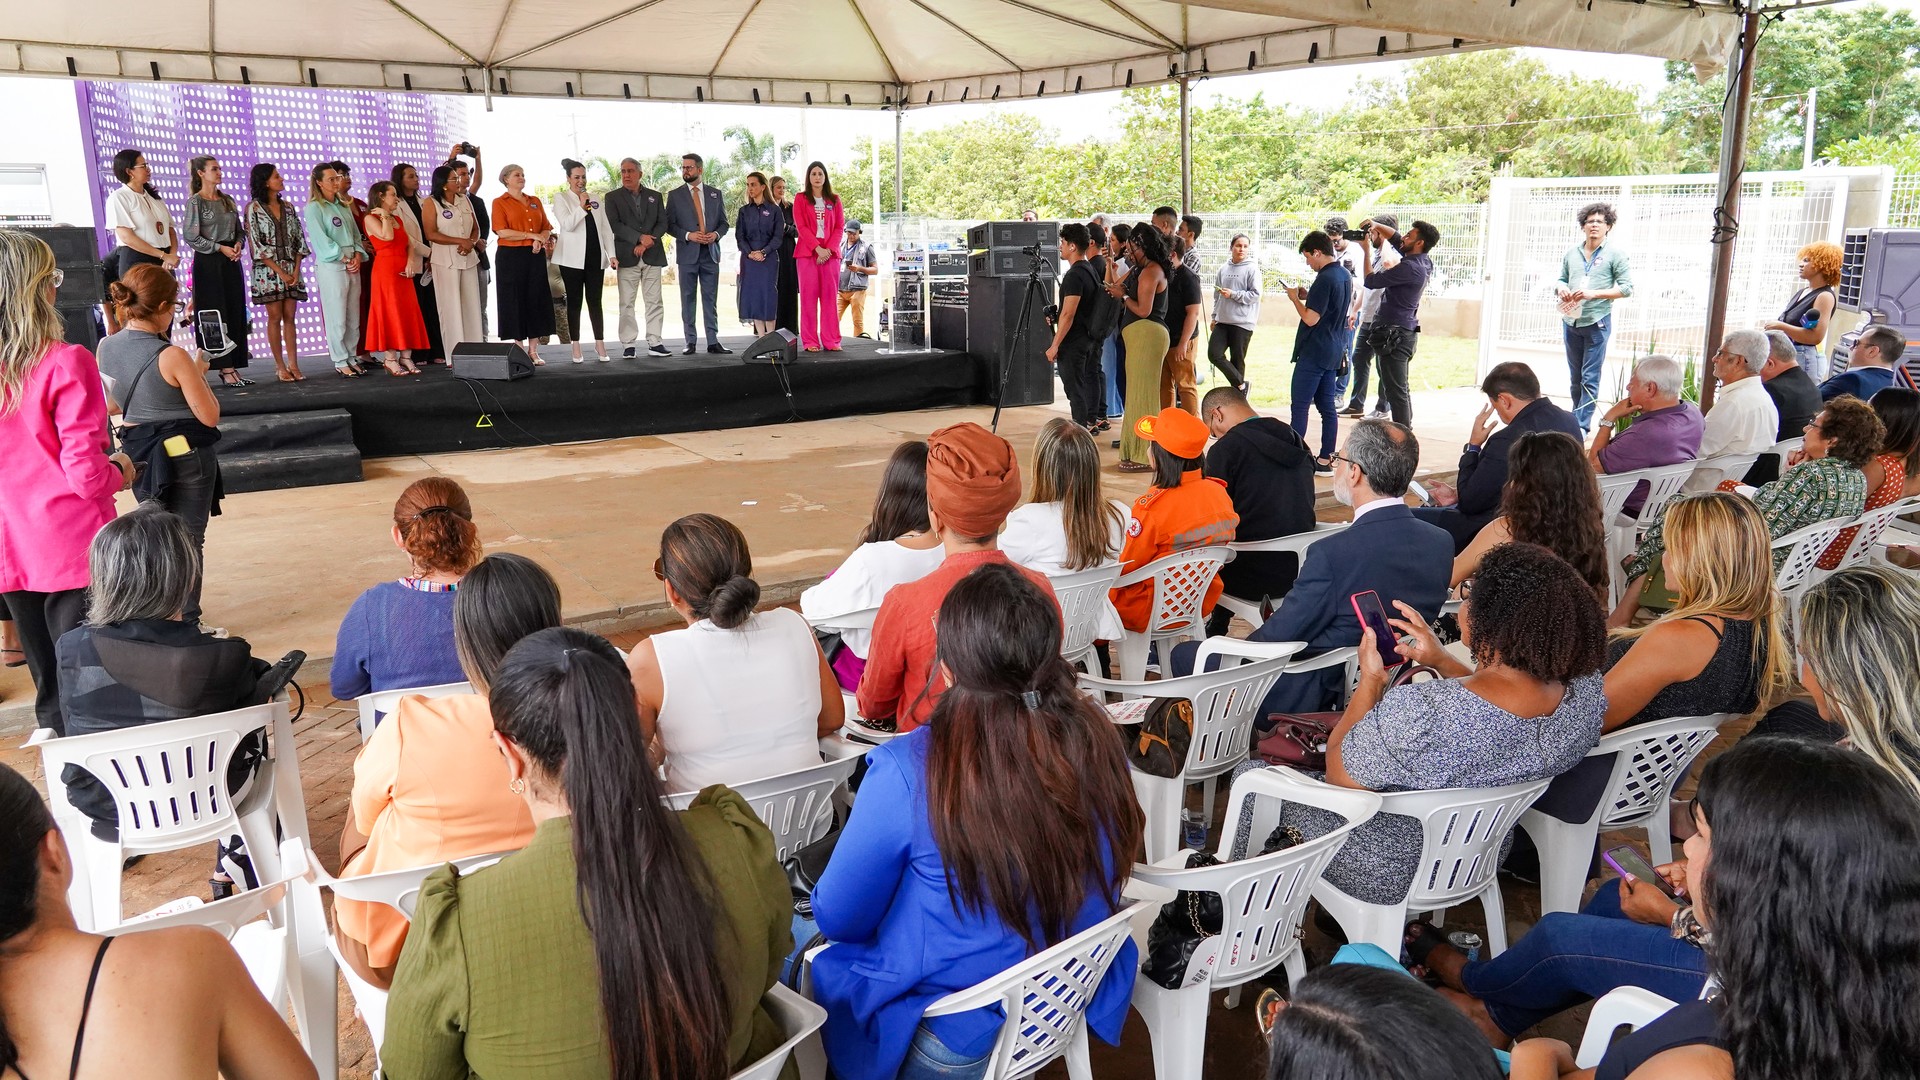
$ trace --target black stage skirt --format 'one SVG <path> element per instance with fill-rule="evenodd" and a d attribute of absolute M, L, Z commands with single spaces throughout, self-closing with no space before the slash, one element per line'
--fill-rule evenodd
<path fill-rule="evenodd" d="M 240 263 L 217 251 L 210 254 L 195 251 L 193 257 L 193 296 L 195 311 L 218 311 L 223 318 L 228 336 L 234 344 L 233 349 L 222 356 L 209 355 L 210 367 L 217 370 L 247 367 L 250 359 L 248 340 L 250 334 L 248 286 Z M 195 323 L 196 340 L 199 340 L 197 313 Z"/>
<path fill-rule="evenodd" d="M 549 285 L 545 255 L 525 246 L 501 246 L 495 252 L 494 267 L 497 307 L 496 319 L 498 336 L 504 340 L 515 341 L 544 338 L 554 334 L 554 301 Z"/>

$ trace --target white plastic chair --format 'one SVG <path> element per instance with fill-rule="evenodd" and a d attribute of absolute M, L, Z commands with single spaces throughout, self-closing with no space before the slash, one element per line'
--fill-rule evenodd
<path fill-rule="evenodd" d="M 1283 964 L 1294 987 L 1307 973 L 1298 931 L 1313 886 L 1352 830 L 1371 817 L 1381 805 L 1378 794 L 1324 784 L 1286 768 L 1251 770 L 1237 779 L 1228 799 L 1229 817 L 1237 818 L 1246 799 L 1254 800 L 1251 835 L 1256 845 L 1277 826 L 1285 802 L 1296 802 L 1320 807 L 1344 817 L 1345 825 L 1292 848 L 1209 867 L 1183 868 L 1184 853 L 1166 860 L 1176 868 L 1135 865 L 1129 885 L 1210 892 L 1221 896 L 1223 917 L 1220 933 L 1202 941 L 1189 964 L 1187 978 L 1178 990 L 1169 990 L 1144 977 L 1136 979 L 1132 1002 L 1151 1031 L 1155 1076 L 1161 1080 L 1201 1077 L 1210 993 L 1229 987 L 1228 1007 L 1237 1005 L 1238 988 Z M 1223 859 L 1230 857 L 1231 831 L 1223 829 L 1217 853 Z"/>
<path fill-rule="evenodd" d="M 1319 540 L 1343 531 L 1350 527 L 1351 522 L 1333 523 L 1319 523 L 1310 531 L 1258 541 L 1232 542 L 1226 546 L 1237 556 L 1244 553 L 1277 552 L 1292 552 L 1304 562 L 1306 548 Z M 1255 627 L 1260 626 L 1264 620 L 1261 616 L 1261 598 L 1240 598 L 1223 593 L 1218 603 Z"/>
<path fill-rule="evenodd" d="M 775 838 L 777 860 L 783 862 L 801 849 L 826 835 L 833 823 L 833 801 L 835 792 L 846 785 L 858 764 L 859 756 L 830 760 L 822 764 L 729 787 L 752 805 L 756 814 L 771 830 Z M 676 811 L 686 809 L 700 793 L 694 791 L 670 794 L 666 802 Z"/>
<path fill-rule="evenodd" d="M 1530 807 L 1518 820 L 1539 850 L 1541 912 L 1577 912 L 1599 832 L 1633 828 L 1645 829 L 1654 866 L 1672 861 L 1668 805 L 1673 787 L 1733 714 L 1717 714 L 1698 717 L 1678 717 L 1623 729 L 1603 737 L 1587 757 L 1596 758 L 1613 755 L 1613 766 L 1603 795 L 1588 820 L 1572 824 Z"/>
<path fill-rule="evenodd" d="M 1312 894 L 1345 931 L 1351 943 L 1369 942 L 1397 957 L 1409 914 L 1439 910 L 1478 897 L 1486 911 L 1486 956 L 1497 955 L 1507 947 L 1503 900 L 1496 874 L 1501 846 L 1519 817 L 1548 786 L 1548 779 L 1494 788 L 1399 792 L 1382 794 L 1379 815 L 1396 814 L 1421 822 L 1425 838 L 1410 891 L 1400 904 L 1374 904 L 1355 899 L 1321 877 Z"/>
<path fill-rule="evenodd" d="M 1101 617 L 1120 571 L 1118 562 L 1077 572 L 1051 577 L 1050 582 L 1063 614 L 1063 633 L 1061 655 L 1072 665 L 1078 667 L 1083 663 L 1096 674 L 1106 674 L 1094 646 Z"/>
<path fill-rule="evenodd" d="M 1661 519 L 1669 503 L 1682 492 L 1688 479 L 1699 463 L 1690 461 L 1672 465 L 1639 470 L 1649 484 L 1649 492 L 1637 520 L 1641 529 L 1649 528 Z"/>
<path fill-rule="evenodd" d="M 1775 575 L 1776 588 L 1791 606 L 1797 605 L 1798 595 L 1817 580 L 1817 562 L 1838 535 L 1856 521 L 1856 517 L 1839 517 L 1807 526 L 1772 541 L 1772 549 L 1777 552 L 1783 550 L 1789 553 Z"/>
<path fill-rule="evenodd" d="M 1692 463 L 1694 467 L 1686 486 L 1687 491 L 1711 491 L 1724 479 L 1742 480 L 1761 453 L 1757 451 L 1752 453 L 1730 453 L 1700 459 Z M 1647 518 L 1643 513 L 1643 519 L 1650 525 L 1654 519 Z"/>
<path fill-rule="evenodd" d="M 1856 520 L 1851 538 L 1837 565 L 1831 570 L 1816 567 L 1814 573 L 1816 582 L 1836 572 L 1868 561 L 1894 521 L 1902 516 L 1920 510 L 1920 496 L 1897 501 L 1881 508 L 1864 512 Z"/>
<path fill-rule="evenodd" d="M 476 693 L 471 683 L 463 681 L 432 686 L 376 691 L 355 698 L 358 715 L 358 723 L 363 743 L 370 739 L 378 722 L 394 711 L 403 697 L 420 696 L 431 699 Z"/>
<path fill-rule="evenodd" d="M 789 1058 L 797 1058 L 801 1080 L 823 1075 L 825 1065 L 824 1050 L 818 1035 L 828 1016 L 823 1008 L 780 983 L 775 982 L 760 1001 L 787 1037 L 783 1043 L 755 1062 L 731 1074 L 728 1080 L 777 1080 Z"/>
<path fill-rule="evenodd" d="M 1121 680 L 1143 680 L 1153 643 L 1204 637 L 1204 618 L 1202 607 L 1206 592 L 1231 553 L 1226 546 L 1205 546 L 1172 553 L 1119 577 L 1113 584 L 1116 589 L 1151 581 L 1153 596 L 1148 622 L 1144 631 L 1127 630 L 1118 646 L 1116 660 Z"/>
<path fill-rule="evenodd" d="M 841 614 L 808 619 L 809 626 L 817 630 L 871 630 L 879 609 L 877 606 Z"/>
<path fill-rule="evenodd" d="M 1195 657 L 1195 670 L 1191 675 L 1148 682 L 1124 682 L 1081 675 L 1080 688 L 1095 693 L 1114 693 L 1128 698 L 1189 699 L 1194 716 L 1193 733 L 1181 776 L 1160 778 L 1132 768 L 1131 776 L 1145 815 L 1146 858 L 1157 863 L 1179 850 L 1180 817 L 1188 784 L 1202 782 L 1204 811 L 1210 816 L 1215 780 L 1248 758 L 1252 727 L 1261 701 L 1287 667 L 1291 656 L 1306 646 L 1302 642 L 1260 643 L 1215 636 L 1203 642 Z M 1205 671 L 1208 659 L 1218 654 L 1223 660 L 1219 671 Z"/>
<path fill-rule="evenodd" d="M 1642 988 L 1629 986 L 1614 989 L 1594 1002 L 1576 1057 L 1576 1066 L 1581 1069 L 1592 1069 L 1597 1067 L 1614 1040 L 1615 1035 L 1622 1027 L 1632 1032 L 1653 1022 L 1675 1007 L 1676 1003 Z"/>
<path fill-rule="evenodd" d="M 930 1018 L 967 1012 L 999 1003 L 1006 1016 L 982 1080 L 1009 1080 L 1029 1076 L 1062 1055 L 1071 1080 L 1091 1080 L 1085 1016 L 1095 992 L 1130 935 L 1130 920 L 1149 905 L 1138 901 L 1064 941 L 969 988 L 941 998 L 926 1009 L 922 1016 Z"/>
<path fill-rule="evenodd" d="M 282 878 L 276 825 L 283 836 L 308 839 L 308 828 L 287 704 L 284 699 L 240 710 L 57 739 L 46 729 L 39 729 L 27 743 L 38 747 L 51 793 L 49 803 L 73 859 L 73 879 L 67 895 L 79 927 L 100 933 L 121 922 L 120 873 L 127 857 L 182 849 L 241 835 L 260 881 Z M 91 820 L 70 803 L 60 777 L 70 764 L 94 776 L 110 794 L 118 815 L 118 841 L 94 837 Z M 228 763 L 250 734 L 267 731 L 266 757 L 235 803 L 228 794 Z"/>

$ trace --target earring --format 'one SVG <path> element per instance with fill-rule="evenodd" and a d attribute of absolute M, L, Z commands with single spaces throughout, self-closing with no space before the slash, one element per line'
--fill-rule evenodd
<path fill-rule="evenodd" d="M 510 780 L 509 787 L 510 791 L 516 795 L 520 795 L 524 794 L 526 787 L 526 781 L 522 778 L 514 778 Z"/>

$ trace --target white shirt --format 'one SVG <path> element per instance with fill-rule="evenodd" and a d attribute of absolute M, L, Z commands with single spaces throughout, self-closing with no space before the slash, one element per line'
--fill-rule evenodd
<path fill-rule="evenodd" d="M 945 559 L 944 547 L 937 543 L 928 549 L 916 550 L 891 540 L 864 544 L 854 550 L 843 564 L 829 577 L 803 592 L 799 601 L 801 614 L 812 621 L 878 607 L 887 592 L 895 586 L 918 580 L 938 567 Z M 842 631 L 842 643 L 858 657 L 866 659 L 872 632 L 866 629 L 849 629 Z"/>
<path fill-rule="evenodd" d="M 651 637 L 665 690 L 657 726 L 667 757 L 665 765 L 670 792 L 697 791 L 712 784 L 739 784 L 820 764 L 817 730 L 821 703 L 820 652 L 806 619 L 787 608 L 757 612 L 738 628 L 723 631 L 704 619 L 683 629 Z"/>
<path fill-rule="evenodd" d="M 124 184 L 108 197 L 106 205 L 107 224 L 109 228 L 128 228 L 137 236 L 156 249 L 166 250 L 174 246 L 175 222 L 170 211 L 163 201 L 156 197 L 135 192 Z"/>
<path fill-rule="evenodd" d="M 1024 504 L 1011 512 L 998 542 L 1001 550 L 1015 563 L 1050 577 L 1055 577 L 1078 572 L 1067 568 L 1068 547 L 1062 502 Z M 1109 520 L 1108 549 L 1110 556 L 1117 556 L 1124 543 L 1125 523 L 1130 515 L 1129 506 L 1117 500 L 1109 500 L 1120 512 Z M 1109 594 L 1100 617 L 1096 639 L 1118 641 L 1125 630 Z"/>
<path fill-rule="evenodd" d="M 578 195 L 567 188 L 553 196 L 549 202 L 556 237 L 553 260 L 559 266 L 572 269 L 586 269 L 587 229 L 592 226 L 598 232 L 602 264 L 615 257 L 613 234 L 603 204 L 589 196 L 593 204 L 591 211 L 581 207 Z"/>
<path fill-rule="evenodd" d="M 1356 278 L 1356 284 L 1364 295 L 1359 318 L 1360 324 L 1372 321 L 1380 307 L 1385 289 L 1365 289 L 1362 278 Z M 1370 244 L 1365 247 L 1370 253 L 1367 272 L 1375 273 L 1395 264 L 1399 261 L 1397 251 L 1389 244 L 1383 244 L 1379 251 L 1373 251 Z"/>
<path fill-rule="evenodd" d="M 1395 505 L 1404 505 L 1404 497 L 1380 497 L 1355 508 L 1353 514 L 1352 523 L 1356 524 L 1365 515 L 1379 508 Z"/>
<path fill-rule="evenodd" d="M 1775 444 L 1779 421 L 1777 408 L 1759 376 L 1753 375 L 1738 381 L 1724 384 L 1716 396 L 1712 409 L 1706 415 L 1698 457 L 1704 459 L 1721 455 L 1758 453 Z M 1684 490 L 1696 492 L 1711 490 L 1724 478 L 1723 471 L 1716 469 L 1696 470 L 1684 486 Z"/>

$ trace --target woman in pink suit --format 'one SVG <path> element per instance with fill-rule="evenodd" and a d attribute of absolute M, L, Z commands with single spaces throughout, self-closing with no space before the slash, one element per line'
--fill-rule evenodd
<path fill-rule="evenodd" d="M 31 232 L 0 229 L 0 447 L 0 583 L 0 596 L 17 629 L 35 687 L 38 725 L 63 733 L 54 642 L 85 615 L 89 544 L 98 530 L 115 516 L 114 494 L 130 483 L 134 467 L 124 454 L 110 454 L 106 400 L 98 367 L 88 349 L 63 343 L 64 326 L 53 301 L 62 277 L 50 248 Z"/>
<path fill-rule="evenodd" d="M 797 233 L 794 259 L 799 282 L 801 343 L 806 352 L 839 351 L 841 340 L 837 304 L 840 271 L 839 242 L 845 226 L 845 210 L 839 197 L 834 194 L 825 166 L 817 160 L 809 165 L 803 190 L 794 201 L 793 220 Z"/>

